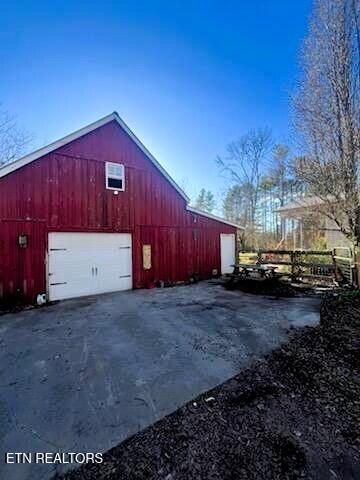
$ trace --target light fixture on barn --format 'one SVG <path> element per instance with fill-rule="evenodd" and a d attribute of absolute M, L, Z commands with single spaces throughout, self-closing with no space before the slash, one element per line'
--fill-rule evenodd
<path fill-rule="evenodd" d="M 19 234 L 18 237 L 18 244 L 20 248 L 27 248 L 28 244 L 28 235 L 26 234 Z"/>

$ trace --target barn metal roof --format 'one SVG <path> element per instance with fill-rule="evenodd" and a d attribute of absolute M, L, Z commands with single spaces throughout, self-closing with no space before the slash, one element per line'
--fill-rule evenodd
<path fill-rule="evenodd" d="M 206 217 L 231 226 L 244 230 L 245 228 L 235 223 L 228 220 L 222 218 L 216 215 L 199 210 L 188 205 L 186 208 L 189 211 L 196 214 L 201 215 Z"/>

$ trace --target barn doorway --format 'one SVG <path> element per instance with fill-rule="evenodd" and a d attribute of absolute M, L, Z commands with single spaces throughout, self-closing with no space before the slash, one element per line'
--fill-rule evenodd
<path fill-rule="evenodd" d="M 48 293 L 50 301 L 123 290 L 128 290 L 132 288 L 132 261 L 131 234 L 125 233 L 83 233 L 57 232 L 49 234 L 48 267 Z"/>
<path fill-rule="evenodd" d="M 220 240 L 221 262 L 221 274 L 233 273 L 233 266 L 235 263 L 235 234 L 220 234 Z"/>

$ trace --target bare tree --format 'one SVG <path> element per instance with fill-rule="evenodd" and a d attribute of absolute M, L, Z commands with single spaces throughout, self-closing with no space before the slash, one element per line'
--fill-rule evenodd
<path fill-rule="evenodd" d="M 242 226 L 245 222 L 244 216 L 246 211 L 247 200 L 244 195 L 245 193 L 243 188 L 239 185 L 234 185 L 228 189 L 223 200 L 222 208 L 225 218 Z"/>
<path fill-rule="evenodd" d="M 289 182 L 289 149 L 286 145 L 276 144 L 273 150 L 273 157 L 272 162 L 269 173 L 269 177 L 277 191 L 276 193 L 280 203 L 280 206 L 283 206 L 286 200 L 287 186 Z"/>
<path fill-rule="evenodd" d="M 27 132 L 18 126 L 15 118 L 5 111 L 0 111 L 0 166 L 12 162 L 25 153 L 27 147 L 31 140 L 31 135 Z"/>
<path fill-rule="evenodd" d="M 295 167 L 298 177 L 306 186 L 309 192 L 321 199 L 319 207 L 327 217 L 334 221 L 343 233 L 353 241 L 360 241 L 357 226 L 360 209 L 359 188 L 360 134 L 360 0 L 316 0 L 309 31 L 305 44 L 302 58 L 303 74 L 294 103 L 295 111 L 295 124 L 299 133 L 305 155 L 297 160 Z"/>
<path fill-rule="evenodd" d="M 231 142 L 227 147 L 227 156 L 224 158 L 217 156 L 217 162 L 224 172 L 228 174 L 233 184 L 238 186 L 242 192 L 244 192 L 242 203 L 244 210 L 243 217 L 243 226 L 253 230 L 255 225 L 261 180 L 265 166 L 267 156 L 271 149 L 272 145 L 272 138 L 271 131 L 266 128 L 258 128 L 260 129 L 250 131 L 241 137 L 236 141 Z"/>
<path fill-rule="evenodd" d="M 272 161 L 268 176 L 268 181 L 272 187 L 271 189 L 277 205 L 276 208 L 283 207 L 291 197 L 294 185 L 294 181 L 291 175 L 291 161 L 289 155 L 290 151 L 288 146 L 281 144 L 276 144 L 273 150 Z M 286 234 L 285 218 L 280 217 L 280 241 Z"/>
<path fill-rule="evenodd" d="M 191 197 L 190 193 L 191 187 L 190 183 L 189 178 L 184 176 L 179 179 L 176 179 L 176 181 L 178 185 L 185 194 L 189 197 Z"/>

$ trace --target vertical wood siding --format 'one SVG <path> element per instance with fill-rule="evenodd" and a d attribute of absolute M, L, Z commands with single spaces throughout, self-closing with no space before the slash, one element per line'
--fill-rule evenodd
<path fill-rule="evenodd" d="M 144 287 L 150 282 L 158 280 L 185 280 L 195 271 L 205 278 L 210 276 L 214 268 L 220 270 L 220 233 L 235 233 L 235 228 L 208 218 L 186 211 L 186 202 L 116 122 L 112 122 L 0 179 L 0 297 L 17 293 L 32 302 L 36 295 L 46 290 L 45 261 L 48 231 L 61 231 L 130 232 L 133 236 L 133 270 L 135 288 Z M 125 191 L 116 195 L 105 187 L 105 161 L 125 164 Z M 143 271 L 141 249 L 143 243 L 152 244 L 153 266 L 149 271 Z M 26 232 L 29 236 L 29 247 L 21 250 L 17 245 L 17 235 Z"/>
<path fill-rule="evenodd" d="M 46 230 L 46 226 L 44 222 L 29 221 L 0 221 L 0 298 L 7 298 L 10 302 L 33 301 L 37 293 L 45 292 L 44 286 L 46 283 L 45 274 Z M 28 248 L 22 248 L 18 247 L 18 236 L 25 233 L 28 237 Z"/>

